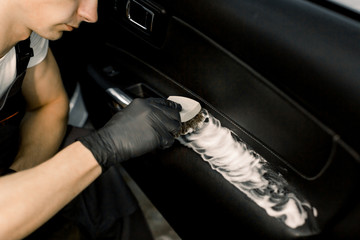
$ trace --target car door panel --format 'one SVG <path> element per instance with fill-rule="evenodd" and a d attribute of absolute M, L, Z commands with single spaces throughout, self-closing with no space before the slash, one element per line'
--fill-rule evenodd
<path fill-rule="evenodd" d="M 321 223 L 322 217 L 324 222 L 333 217 L 337 212 L 341 210 L 342 204 L 334 204 L 334 202 L 345 203 L 354 185 L 353 179 L 357 179 L 356 175 L 348 176 L 346 183 L 347 188 L 343 187 L 344 182 L 339 183 L 333 176 L 349 174 L 347 169 L 356 167 L 352 161 L 352 157 L 334 143 L 330 159 L 326 156 L 323 168 L 319 170 L 317 177 L 307 177 L 289 164 L 286 159 L 282 159 L 269 148 L 247 132 L 225 113 L 217 111 L 213 105 L 194 94 L 187 88 L 180 86 L 163 73 L 145 64 L 134 63 L 135 59 L 123 52 L 111 50 L 118 57 L 117 61 L 111 60 L 112 65 L 121 75 L 108 81 L 122 87 L 135 97 L 144 97 L 143 92 L 147 93 L 146 86 L 156 87 L 157 92 L 187 96 L 200 101 L 203 107 L 207 109 L 220 120 L 222 124 L 232 130 L 242 139 L 274 165 L 274 167 L 284 175 L 293 186 L 301 186 L 296 189 L 309 199 L 316 207 L 320 211 L 325 213 L 318 216 L 317 221 Z M 224 229 L 228 230 L 231 225 L 239 222 L 227 217 L 228 221 L 221 221 L 225 225 L 220 226 L 217 220 L 219 215 L 213 213 L 212 205 L 222 209 L 238 204 L 241 208 L 250 209 L 241 200 L 244 196 L 236 198 L 241 192 L 232 190 L 228 192 L 224 189 L 224 185 L 230 185 L 223 180 L 219 182 L 214 180 L 217 184 L 210 180 L 221 178 L 195 154 L 181 146 L 176 145 L 164 153 L 145 157 L 143 172 L 138 161 L 126 163 L 127 168 L 144 189 L 154 202 L 158 204 L 165 216 L 167 211 L 176 217 L 175 224 L 179 219 L 186 220 L 190 215 L 193 220 L 200 216 L 204 223 L 204 218 L 211 222 L 216 223 L 220 234 Z M 261 234 L 278 237 L 298 235 L 303 229 L 296 231 L 279 226 L 275 227 L 268 222 L 278 223 L 273 219 L 263 216 L 257 219 L 268 219 L 262 225 L 269 226 L 268 232 L 262 229 Z M 186 225 L 185 235 L 194 236 L 195 232 L 191 225 L 200 231 L 198 225 L 188 223 Z M 225 206 L 218 205 L 219 197 L 209 187 L 215 189 L 221 189 L 221 196 L 226 196 Z M 181 208 L 181 212 L 174 213 L 174 203 L 177 207 L 180 203 L 185 205 L 188 211 Z M 225 95 L 215 95 L 217 100 L 231 95 L 233 91 L 229 91 Z M 184 188 L 184 176 L 179 176 L 178 168 L 182 171 L 189 186 Z M 184 192 L 195 198 L 182 200 Z M 142 85 L 142 90 L 132 91 L 133 85 L 137 86 Z M 325 197 L 331 196 L 332 201 L 323 202 Z M 177 156 L 175 148 L 180 148 L 181 155 Z M 210 194 L 206 191 L 210 191 L 212 200 L 203 197 Z M 201 215 L 196 215 L 200 208 L 204 210 Z M 342 161 L 340 165 L 332 163 L 334 161 Z M 308 235 L 309 228 L 301 234 Z M 331 195 L 337 187 L 337 195 Z M 176 199 L 168 200 L 169 195 Z M 314 187 L 315 185 L 322 186 L 321 189 Z M 327 160 L 332 164 L 329 169 Z M 144 96 L 157 96 L 152 94 L 147 94 Z M 205 210 L 212 210 L 205 215 Z M 232 88 L 235 94 L 238 89 Z M 212 231 L 206 234 L 217 234 Z M 283 231 L 291 231 L 284 235 Z M 120 85 L 125 82 L 130 85 Z M 234 115 L 242 113 L 236 111 Z M 194 165 L 197 160 L 199 166 Z M 128 79 L 135 81 L 129 83 Z M 278 229 L 278 234 L 273 229 Z M 160 93 L 159 96 L 167 96 Z M 235 198 L 236 201 L 228 201 Z M 236 212 L 236 208 L 230 209 Z M 246 226 L 247 230 L 252 229 Z M 333 211 L 328 211 L 329 207 Z M 236 232 L 238 228 L 233 228 Z"/>
<path fill-rule="evenodd" d="M 281 220 L 270 216 L 260 207 L 226 180 L 196 153 L 177 142 L 169 149 L 154 152 L 123 164 L 126 169 L 183 239 L 204 238 L 224 239 L 240 237 L 246 234 L 272 239 L 307 237 L 328 234 L 348 228 L 352 234 L 356 234 L 356 227 L 348 224 L 336 224 L 347 217 L 358 205 L 354 191 L 359 183 L 359 160 L 357 135 L 359 131 L 356 127 L 360 114 L 357 107 L 360 103 L 357 79 L 359 75 L 359 36 L 360 30 L 354 21 L 322 7 L 306 1 L 205 1 L 179 1 L 175 0 L 137 1 L 155 12 L 154 28 L 155 33 L 146 31 L 128 20 L 126 13 L 127 1 L 117 0 L 100 2 L 99 11 L 100 22 L 93 27 L 85 27 L 78 40 L 83 45 L 78 50 L 84 53 L 84 62 L 82 88 L 90 119 L 97 128 L 102 126 L 118 107 L 104 91 L 110 86 L 120 88 L 133 97 L 167 97 L 171 95 L 180 95 L 195 99 L 227 128 L 269 163 L 270 168 L 286 180 L 288 189 L 305 199 L 316 209 L 302 226 L 295 228 L 288 227 Z"/>

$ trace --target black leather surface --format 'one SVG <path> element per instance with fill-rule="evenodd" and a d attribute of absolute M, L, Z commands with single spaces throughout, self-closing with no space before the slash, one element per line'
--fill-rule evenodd
<path fill-rule="evenodd" d="M 323 123 L 331 128 L 356 150 L 360 149 L 360 141 L 356 138 L 359 134 L 358 125 L 360 118 L 359 108 L 360 104 L 360 85 L 358 79 L 360 72 L 360 33 L 359 22 L 323 8 L 307 1 L 287 0 L 276 0 L 272 1 L 262 0 L 255 1 L 249 0 L 225 0 L 175 1 L 159 0 L 174 14 L 209 36 L 232 53 L 250 65 L 273 83 L 288 93 L 320 119 Z"/>

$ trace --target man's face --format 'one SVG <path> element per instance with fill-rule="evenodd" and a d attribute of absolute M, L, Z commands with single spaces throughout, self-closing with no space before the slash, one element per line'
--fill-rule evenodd
<path fill-rule="evenodd" d="M 62 35 L 64 31 L 71 31 L 79 26 L 82 21 L 91 22 L 97 22 L 97 0 L 25 0 L 24 3 L 25 18 L 27 27 L 39 34 L 41 36 L 48 39 L 53 40 L 59 39 Z"/>

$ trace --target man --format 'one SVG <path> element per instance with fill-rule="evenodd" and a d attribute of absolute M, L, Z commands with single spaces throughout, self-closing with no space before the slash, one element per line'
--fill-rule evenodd
<path fill-rule="evenodd" d="M 0 151 L 12 149 L 16 142 L 13 137 L 20 125 L 20 145 L 13 163 L 8 159 L 14 156 L 11 150 L 0 159 L 3 175 L 0 179 L 0 239 L 20 239 L 28 235 L 47 221 L 111 166 L 131 158 L 139 156 L 156 148 L 170 147 L 174 140 L 173 136 L 180 128 L 179 116 L 180 106 L 172 102 L 160 99 L 136 99 L 127 108 L 115 115 L 103 128 L 92 134 L 84 137 L 57 153 L 58 148 L 65 133 L 68 108 L 68 100 L 62 84 L 58 67 L 45 39 L 56 40 L 62 36 L 63 31 L 70 31 L 78 27 L 82 21 L 91 22 L 97 21 L 97 0 L 0 0 L 0 82 L 1 112 L 12 113 L 0 119 L 0 137 L 4 139 L 0 144 Z M 24 63 L 15 59 L 25 59 L 31 56 L 31 50 L 25 46 L 25 54 L 21 55 L 23 51 L 18 42 L 29 38 L 33 55 L 25 66 L 29 66 L 25 75 L 19 70 Z M 12 108 L 23 96 L 26 101 L 26 112 L 23 118 L 20 110 Z M 17 173 L 8 174 L 10 169 Z"/>

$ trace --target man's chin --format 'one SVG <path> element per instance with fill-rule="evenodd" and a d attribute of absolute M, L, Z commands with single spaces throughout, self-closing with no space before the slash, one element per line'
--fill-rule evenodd
<path fill-rule="evenodd" d="M 61 32 L 63 31 L 59 32 L 55 35 L 48 39 L 51 40 L 57 40 L 61 38 L 63 36 L 63 32 Z"/>
<path fill-rule="evenodd" d="M 51 40 L 51 41 L 60 39 L 63 35 L 63 31 L 56 31 L 58 32 L 53 32 L 49 34 L 38 34 L 42 37 L 46 39 Z"/>

